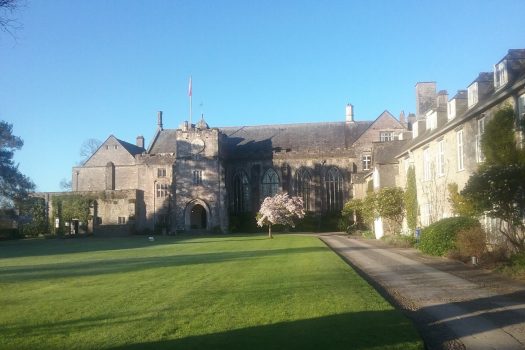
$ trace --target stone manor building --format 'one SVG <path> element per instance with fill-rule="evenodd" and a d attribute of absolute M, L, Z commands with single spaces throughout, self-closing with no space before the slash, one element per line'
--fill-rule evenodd
<path fill-rule="evenodd" d="M 138 136 L 134 145 L 111 135 L 82 166 L 74 167 L 72 173 L 72 194 L 89 195 L 93 200 L 88 230 L 102 234 L 109 229 L 132 232 L 157 231 L 169 233 L 195 230 L 228 232 L 230 217 L 254 217 L 264 198 L 281 191 L 302 197 L 307 211 L 316 216 L 340 212 L 345 202 L 353 196 L 354 182 L 359 181 L 373 168 L 373 151 L 378 145 L 405 138 L 410 134 L 403 116 L 399 121 L 386 110 L 373 121 L 354 121 L 353 106 L 349 104 L 346 108 L 345 120 L 336 122 L 210 128 L 203 118 L 196 124 L 185 122 L 176 129 L 164 128 L 162 112 L 158 112 L 156 133 L 147 147 L 143 136 Z M 52 201 L 52 194 L 47 194 L 48 202 Z"/>

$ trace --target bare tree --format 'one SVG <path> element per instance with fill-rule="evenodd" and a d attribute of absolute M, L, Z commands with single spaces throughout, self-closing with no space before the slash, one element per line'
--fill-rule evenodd
<path fill-rule="evenodd" d="M 95 153 L 102 144 L 100 140 L 92 138 L 91 138 L 84 141 L 81 146 L 80 151 L 81 160 L 80 163 L 83 164 Z"/>
<path fill-rule="evenodd" d="M 60 181 L 59 186 L 62 191 L 71 191 L 72 189 L 72 184 L 71 180 L 66 180 L 68 179 L 64 178 Z"/>
<path fill-rule="evenodd" d="M 9 34 L 14 37 L 14 31 L 15 31 L 21 28 L 20 24 L 13 16 L 16 11 L 22 6 L 20 0 L 0 0 L 0 30 Z"/>

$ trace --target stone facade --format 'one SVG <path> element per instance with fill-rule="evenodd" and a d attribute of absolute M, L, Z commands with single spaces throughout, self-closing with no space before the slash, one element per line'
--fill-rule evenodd
<path fill-rule="evenodd" d="M 347 199 L 365 197 L 367 190 L 393 186 L 406 187 L 406 170 L 411 166 L 415 167 L 420 218 L 419 223 L 424 226 L 442 218 L 453 215 L 448 199 L 448 185 L 456 182 L 460 191 L 483 159 L 478 145 L 484 126 L 502 105 L 512 105 L 518 118 L 525 118 L 525 50 L 509 50 L 508 54 L 495 65 L 494 73 L 481 73 L 465 90 L 461 90 L 449 100 L 447 91 L 437 91 L 435 82 L 416 83 L 416 115 L 410 113 L 406 121 L 403 111 L 398 120 L 386 110 L 373 121 L 354 121 L 353 105 L 346 105 L 344 121 L 336 122 L 210 128 L 202 118 L 196 125 L 185 122 L 176 129 L 164 129 L 161 111 L 158 116 L 157 130 L 149 146 L 145 148 L 144 137 L 138 136 L 134 145 L 110 136 L 84 165 L 72 169 L 72 185 L 74 193 L 106 194 L 114 193 L 124 197 L 111 202 L 99 200 L 92 227 L 102 230 L 104 225 L 125 225 L 130 231 L 155 230 L 170 233 L 178 231 L 228 231 L 229 219 L 236 216 L 254 216 L 265 197 L 283 191 L 303 198 L 306 210 L 316 216 L 340 212 Z M 380 219 L 375 223 L 376 237 L 383 236 L 382 223 Z M 523 132 L 517 132 L 517 138 L 523 142 Z"/>
<path fill-rule="evenodd" d="M 145 230 L 170 233 L 181 231 L 228 231 L 229 219 L 234 216 L 254 216 L 265 197 L 283 191 L 303 198 L 307 211 L 318 216 L 332 212 L 339 213 L 344 203 L 353 196 L 354 187 L 374 165 L 374 146 L 404 138 L 408 131 L 407 126 L 385 111 L 374 121 L 353 121 L 353 106 L 347 104 L 345 120 L 340 122 L 210 128 L 203 119 L 195 125 L 185 122 L 176 129 L 164 129 L 161 111 L 158 116 L 157 130 L 149 146 L 145 148 L 144 137 L 138 136 L 136 144 L 127 143 L 111 135 L 82 166 L 74 167 L 72 171 L 72 193 L 85 193 L 94 198 L 104 193 L 129 194 L 113 201 L 97 200 L 97 208 L 91 228 L 96 232 L 104 232 L 105 226 L 124 225 L 120 227 L 128 232 Z M 364 168 L 363 155 L 369 156 Z"/>
<path fill-rule="evenodd" d="M 445 104 L 442 99 L 446 96 L 445 92 L 436 93 L 436 84 L 423 83 L 424 89 L 420 90 L 420 84 L 416 85 L 416 101 L 426 101 L 418 109 L 418 115 L 413 128 L 413 138 L 395 157 L 400 166 L 396 179 L 397 186 L 404 188 L 406 184 L 406 174 L 409 167 L 413 165 L 415 170 L 420 218 L 419 222 L 421 226 L 426 226 L 442 218 L 453 216 L 452 208 L 448 200 L 449 196 L 448 185 L 455 182 L 460 192 L 470 177 L 483 161 L 483 156 L 480 146 L 480 140 L 485 126 L 498 110 L 505 106 L 511 106 L 515 111 L 517 118 L 523 120 L 525 116 L 525 50 L 509 50 L 508 54 L 497 64 L 494 73 L 481 73 L 469 86 L 467 90 L 461 90 Z M 517 136 L 518 141 L 523 140 L 523 133 L 518 131 Z M 503 80 L 498 77 L 498 73 L 503 76 Z M 498 65 L 503 73 L 497 71 Z"/>

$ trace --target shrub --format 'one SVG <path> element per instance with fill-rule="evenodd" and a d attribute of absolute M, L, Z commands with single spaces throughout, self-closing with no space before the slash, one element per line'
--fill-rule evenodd
<path fill-rule="evenodd" d="M 420 241 L 418 248 L 424 253 L 431 255 L 441 256 L 445 255 L 448 251 L 456 249 L 456 237 L 458 232 L 464 229 L 481 225 L 476 219 L 465 217 L 454 217 L 443 219 L 430 225 L 422 230 Z"/>
<path fill-rule="evenodd" d="M 262 229 L 257 227 L 256 219 L 254 214 L 250 212 L 246 212 L 248 213 L 243 213 L 230 215 L 229 222 L 229 231 L 232 233 L 247 233 L 262 232 Z"/>
<path fill-rule="evenodd" d="M 405 248 L 414 247 L 417 242 L 415 237 L 407 235 L 386 235 L 382 237 L 381 236 L 381 240 L 386 243 L 393 246 L 398 247 Z"/>
<path fill-rule="evenodd" d="M 297 223 L 296 227 L 292 229 L 292 231 L 299 232 L 315 232 L 318 230 L 319 222 L 319 218 L 315 216 L 316 215 L 310 212 L 307 212 L 302 220 L 301 220 Z"/>
<path fill-rule="evenodd" d="M 479 226 L 474 226 L 462 230 L 457 233 L 456 244 L 459 254 L 463 257 L 481 257 L 486 249 L 486 234 L 483 229 Z"/>
<path fill-rule="evenodd" d="M 20 233 L 18 229 L 4 228 L 0 228 L 0 240 L 15 239 L 22 238 L 22 236 Z"/>
<path fill-rule="evenodd" d="M 338 231 L 341 214 L 340 212 L 330 212 L 324 214 L 319 217 L 320 221 L 319 220 L 318 232 L 329 232 Z"/>
<path fill-rule="evenodd" d="M 375 235 L 372 231 L 366 230 L 368 231 L 362 231 L 361 234 L 363 238 L 371 239 L 375 239 Z"/>
<path fill-rule="evenodd" d="M 513 255 L 509 260 L 509 261 L 506 265 L 499 269 L 501 272 L 512 277 L 519 278 L 517 279 L 525 280 L 525 252 L 521 252 Z"/>

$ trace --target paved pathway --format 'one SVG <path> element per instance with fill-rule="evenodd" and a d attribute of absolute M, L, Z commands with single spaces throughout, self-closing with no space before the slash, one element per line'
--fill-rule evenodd
<path fill-rule="evenodd" d="M 424 257 L 412 249 L 391 248 L 377 243 L 352 238 L 342 235 L 322 235 L 321 239 L 337 253 L 355 267 L 395 303 L 405 310 L 416 326 L 424 339 L 428 349 L 525 349 L 525 285 L 502 278 L 495 278 L 487 273 L 480 277 L 466 279 L 464 275 L 465 265 L 461 263 L 439 258 Z M 472 275 L 476 275 L 476 270 L 471 269 Z"/>

